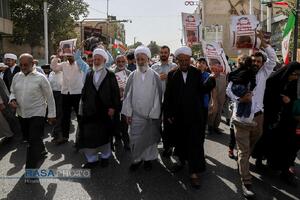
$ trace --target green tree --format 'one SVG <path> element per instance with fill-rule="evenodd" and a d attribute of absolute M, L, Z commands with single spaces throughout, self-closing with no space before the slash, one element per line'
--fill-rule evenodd
<path fill-rule="evenodd" d="M 43 44 L 44 40 L 44 29 L 43 8 L 43 4 L 44 0 L 29 0 L 25 1 L 21 0 L 10 0 L 10 7 L 12 20 L 14 24 L 12 42 L 18 44 L 30 44 L 31 49 L 36 46 Z M 86 17 L 88 13 L 88 4 L 81 0 L 48 0 L 48 23 L 49 45 L 49 50 L 53 52 L 56 48 L 59 42 L 59 41 L 76 37 L 74 30 L 75 26 L 75 20 L 79 20 L 80 16 Z"/>
<path fill-rule="evenodd" d="M 134 49 L 141 45 L 144 45 L 140 42 L 138 40 L 135 44 L 131 45 L 128 46 L 128 49 Z"/>
<path fill-rule="evenodd" d="M 146 46 L 150 49 L 152 57 L 158 54 L 159 54 L 160 48 L 159 44 L 158 46 L 157 43 L 155 41 L 151 41 L 149 42 L 151 43 Z"/>

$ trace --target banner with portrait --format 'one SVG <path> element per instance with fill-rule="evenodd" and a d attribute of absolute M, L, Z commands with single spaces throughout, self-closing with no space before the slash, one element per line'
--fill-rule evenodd
<path fill-rule="evenodd" d="M 184 40 L 186 45 L 191 46 L 195 44 L 199 44 L 201 40 L 201 20 L 199 14 L 196 14 L 182 13 L 182 18 L 183 32 Z"/>
<path fill-rule="evenodd" d="M 232 47 L 236 48 L 237 49 L 252 49 L 257 47 L 257 36 L 256 32 L 259 24 L 259 21 L 257 20 L 255 15 L 244 15 L 240 16 L 232 16 L 231 19 L 231 27 L 230 25 L 231 33 L 231 41 Z"/>
<path fill-rule="evenodd" d="M 212 71 L 217 71 L 221 73 L 225 73 L 226 74 L 230 72 L 230 68 L 224 51 L 220 44 L 216 42 L 210 42 L 202 41 L 202 46 L 205 57 L 209 66 Z"/>
<path fill-rule="evenodd" d="M 76 49 L 76 45 L 77 39 L 70 39 L 68 40 L 60 41 L 59 45 L 60 51 L 61 49 L 60 54 L 62 56 L 70 56 L 74 55 L 74 53 Z"/>

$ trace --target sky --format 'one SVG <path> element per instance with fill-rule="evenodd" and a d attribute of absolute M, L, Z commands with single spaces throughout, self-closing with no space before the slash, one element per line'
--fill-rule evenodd
<path fill-rule="evenodd" d="M 129 46 L 134 43 L 134 37 L 136 37 L 136 41 L 140 41 L 147 46 L 151 41 L 156 41 L 158 45 L 168 45 L 173 53 L 177 47 L 181 46 L 182 29 L 181 16 L 181 12 L 193 13 L 197 6 L 185 6 L 185 0 L 113 0 L 109 0 L 109 15 L 117 16 L 117 20 L 130 19 L 133 23 L 125 23 L 126 37 L 126 42 Z M 106 10 L 107 0 L 85 0 L 89 5 L 89 13 L 88 18 L 106 18 Z"/>

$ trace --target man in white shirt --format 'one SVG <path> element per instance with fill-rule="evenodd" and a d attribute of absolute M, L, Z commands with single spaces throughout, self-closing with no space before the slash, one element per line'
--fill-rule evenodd
<path fill-rule="evenodd" d="M 253 96 L 250 94 L 248 94 L 243 97 L 239 98 L 235 96 L 232 92 L 231 88 L 232 84 L 229 84 L 226 91 L 228 96 L 235 102 L 233 112 L 233 119 L 238 152 L 238 160 L 239 172 L 241 176 L 242 184 L 242 188 L 244 196 L 249 197 L 255 196 L 251 186 L 251 179 L 252 177 L 249 170 L 249 159 L 255 145 L 258 140 L 261 136 L 263 131 L 263 101 L 265 89 L 266 81 L 272 72 L 276 64 L 276 54 L 273 48 L 269 45 L 266 42 L 261 33 L 260 38 L 262 42 L 261 45 L 268 57 L 266 57 L 260 52 L 255 53 L 252 57 L 252 65 L 257 69 L 256 80 L 256 86 L 253 92 Z M 252 100 L 252 105 L 250 118 L 251 118 L 256 122 L 257 126 L 248 126 L 238 122 L 238 120 L 235 120 L 236 116 L 238 102 L 251 102 Z"/>
<path fill-rule="evenodd" d="M 48 120 L 49 124 L 54 124 L 56 115 L 55 110 L 55 104 L 53 96 L 50 85 L 48 81 L 45 76 L 39 73 L 33 69 L 33 59 L 32 55 L 26 53 L 20 56 L 20 64 L 21 72 L 17 73 L 14 77 L 12 82 L 10 98 L 10 104 L 12 108 L 16 109 L 20 121 L 21 127 L 23 133 L 27 138 L 29 144 L 27 150 L 26 169 L 30 169 L 37 168 L 40 163 L 39 162 L 43 159 L 46 154 L 45 147 L 43 142 L 44 128 L 44 124 L 47 105 L 48 107 Z"/>
<path fill-rule="evenodd" d="M 51 71 L 53 72 L 50 72 L 48 79 L 50 83 L 55 101 L 56 109 L 56 123 L 54 127 L 53 126 L 52 135 L 53 139 L 52 142 L 56 144 L 58 143 L 62 136 L 61 124 L 62 116 L 62 109 L 63 111 L 62 102 L 62 96 L 61 91 L 63 79 L 63 72 L 61 71 L 55 71 L 57 72 Z"/>
<path fill-rule="evenodd" d="M 53 58 L 51 62 L 51 69 L 55 72 L 63 71 L 63 78 L 61 91 L 62 97 L 62 105 L 63 109 L 62 120 L 62 139 L 57 143 L 60 144 L 68 142 L 69 136 L 72 109 L 74 109 L 77 116 L 77 121 L 80 121 L 80 116 L 78 115 L 79 105 L 82 90 L 83 86 L 83 79 L 85 74 L 89 68 L 87 64 L 83 65 L 77 64 L 80 58 L 80 51 L 77 51 L 75 56 L 67 56 L 67 61 L 59 63 L 59 56 L 56 56 L 56 58 Z"/>
<path fill-rule="evenodd" d="M 164 94 L 166 86 L 166 82 L 168 74 L 171 70 L 177 67 L 178 66 L 174 63 L 169 61 L 170 52 L 170 48 L 167 46 L 162 46 L 160 50 L 160 62 L 153 64 L 151 68 L 159 74 L 162 86 L 162 91 L 164 96 Z M 171 127 L 167 119 L 163 118 L 163 128 L 161 132 L 162 136 L 163 145 L 164 149 L 163 156 L 167 157 L 171 157 L 172 152 L 171 145 L 172 147 L 171 141 L 168 141 L 168 134 L 172 134 Z"/>

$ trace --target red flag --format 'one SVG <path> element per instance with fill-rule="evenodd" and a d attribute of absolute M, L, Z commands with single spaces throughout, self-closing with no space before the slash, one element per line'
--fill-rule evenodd
<path fill-rule="evenodd" d="M 275 2 L 272 4 L 280 6 L 288 7 L 288 3 L 283 1 L 279 1 L 281 2 Z"/>

